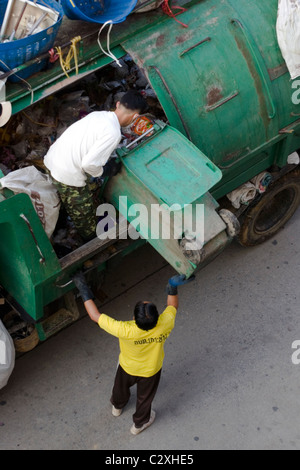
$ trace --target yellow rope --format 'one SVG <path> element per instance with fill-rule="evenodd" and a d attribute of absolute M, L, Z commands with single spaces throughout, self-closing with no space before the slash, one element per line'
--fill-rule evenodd
<path fill-rule="evenodd" d="M 57 128 L 58 123 L 56 119 L 56 123 L 55 125 L 47 124 L 39 122 L 38 122 L 34 120 L 27 114 L 23 111 L 22 110 L 22 114 L 29 120 L 34 124 L 45 127 L 52 128 Z"/>
<path fill-rule="evenodd" d="M 71 62 L 74 57 L 75 66 L 76 70 L 76 74 L 78 74 L 78 66 L 77 47 L 77 43 L 81 41 L 81 37 L 77 36 L 72 39 L 70 48 L 66 58 L 64 60 L 63 56 L 62 51 L 60 46 L 56 47 L 56 50 L 59 57 L 61 67 L 67 77 L 69 78 L 69 76 L 67 72 L 71 69 Z"/>

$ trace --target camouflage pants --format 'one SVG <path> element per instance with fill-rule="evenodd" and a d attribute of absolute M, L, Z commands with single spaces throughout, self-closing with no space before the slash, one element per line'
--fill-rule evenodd
<path fill-rule="evenodd" d="M 88 184 L 84 187 L 79 187 L 69 186 L 59 182 L 52 178 L 52 181 L 60 196 L 62 202 L 68 214 L 71 218 L 80 236 L 86 240 L 90 239 L 96 236 L 96 210 L 94 205 L 92 192 L 90 190 Z"/>

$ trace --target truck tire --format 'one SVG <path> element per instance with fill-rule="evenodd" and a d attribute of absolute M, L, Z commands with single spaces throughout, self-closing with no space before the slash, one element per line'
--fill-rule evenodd
<path fill-rule="evenodd" d="M 286 174 L 269 186 L 269 188 L 255 204 L 250 206 L 243 215 L 241 222 L 240 220 L 241 227 L 240 232 L 237 238 L 239 242 L 242 246 L 253 246 L 258 245 L 273 237 L 287 222 L 292 216 L 300 204 L 300 168 Z"/>

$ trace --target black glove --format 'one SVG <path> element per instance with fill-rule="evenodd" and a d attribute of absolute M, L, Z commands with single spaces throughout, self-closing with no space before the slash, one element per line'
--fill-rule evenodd
<path fill-rule="evenodd" d="M 74 275 L 72 279 L 80 294 L 82 298 L 83 302 L 85 302 L 88 300 L 93 300 L 94 296 L 91 290 L 86 281 L 84 274 L 80 271 Z"/>
<path fill-rule="evenodd" d="M 122 162 L 115 158 L 113 158 L 109 160 L 103 168 L 103 174 L 100 176 L 105 177 L 110 177 L 114 176 L 120 171 L 122 167 Z"/>
<path fill-rule="evenodd" d="M 169 279 L 167 286 L 167 294 L 170 295 L 177 295 L 178 293 L 178 286 L 186 284 L 193 281 L 195 278 L 195 276 L 193 275 L 188 279 L 186 279 L 186 276 L 177 274 Z"/>

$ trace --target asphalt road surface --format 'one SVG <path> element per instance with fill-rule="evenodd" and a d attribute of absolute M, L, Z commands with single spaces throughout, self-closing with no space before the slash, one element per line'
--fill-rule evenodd
<path fill-rule="evenodd" d="M 0 390 L 0 449 L 84 450 L 131 451 L 137 450 L 258 449 L 300 449 L 300 398 L 299 389 L 300 365 L 291 357 L 300 358 L 292 344 L 300 339 L 299 290 L 300 210 L 294 217 L 276 237 L 259 247 L 246 249 L 233 242 L 220 256 L 197 275 L 196 281 L 180 288 L 180 305 L 175 328 L 165 345 L 166 356 L 160 385 L 153 407 L 157 413 L 156 421 L 149 429 L 137 436 L 132 436 L 130 432 L 135 405 L 135 389 L 127 407 L 119 419 L 112 416 L 109 400 L 118 358 L 118 341 L 101 330 L 85 316 L 77 322 L 18 359 L 7 386 Z M 168 278 L 175 273 L 150 246 L 145 246 L 127 257 L 107 274 L 103 289 L 107 296 L 101 310 L 118 319 L 131 319 L 134 305 L 139 300 L 153 300 L 162 311 L 166 301 L 165 287 Z"/>

